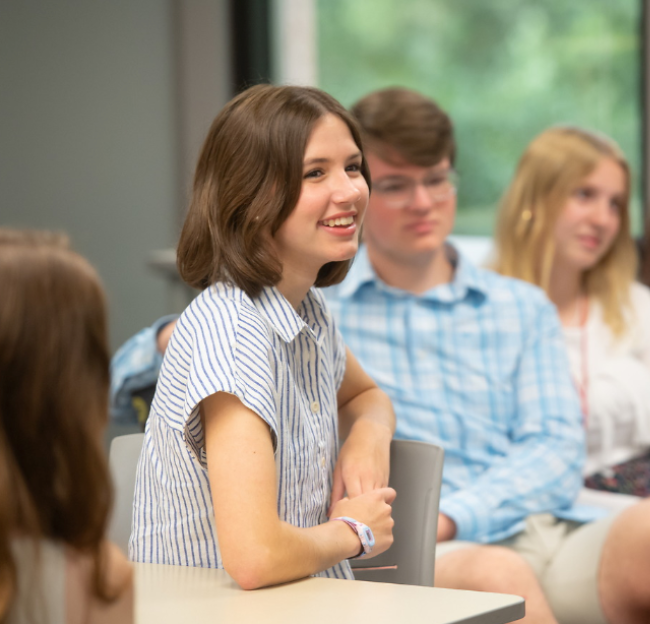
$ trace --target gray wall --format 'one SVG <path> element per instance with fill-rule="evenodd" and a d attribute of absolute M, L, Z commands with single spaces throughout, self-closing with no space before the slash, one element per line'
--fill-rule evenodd
<path fill-rule="evenodd" d="M 113 347 L 169 309 L 165 280 L 145 266 L 148 251 L 175 244 L 185 188 L 179 154 L 180 135 L 178 81 L 178 5 L 170 0 L 62 0 L 55 2 L 36 2 L 32 0 L 3 0 L 0 4 L 0 225 L 61 229 L 70 233 L 74 246 L 98 268 L 110 297 L 111 341 Z"/>

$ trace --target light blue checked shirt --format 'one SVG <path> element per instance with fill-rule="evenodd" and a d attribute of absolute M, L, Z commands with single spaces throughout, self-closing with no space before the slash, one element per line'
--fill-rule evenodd
<path fill-rule="evenodd" d="M 503 539 L 523 529 L 526 516 L 545 511 L 575 521 L 590 521 L 598 515 L 593 509 L 570 507 L 582 483 L 581 470 L 584 459 L 584 438 L 580 408 L 569 370 L 561 328 L 554 307 L 537 287 L 472 266 L 448 246 L 455 269 L 454 280 L 418 296 L 386 285 L 377 277 L 362 247 L 344 283 L 324 291 L 347 344 L 373 379 L 390 396 L 397 414 L 396 437 L 435 443 L 446 449 L 440 510 L 457 522 L 457 539 L 489 543 Z"/>
<path fill-rule="evenodd" d="M 113 420 L 121 424 L 138 424 L 140 416 L 133 403 L 133 394 L 156 385 L 163 358 L 156 345 L 158 333 L 169 323 L 177 319 L 179 315 L 169 315 L 159 319 L 151 326 L 141 330 L 120 347 L 111 360 L 110 373 L 110 415 Z"/>

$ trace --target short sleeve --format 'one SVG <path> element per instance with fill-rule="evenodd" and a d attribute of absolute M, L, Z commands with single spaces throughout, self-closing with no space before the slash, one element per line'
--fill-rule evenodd
<path fill-rule="evenodd" d="M 240 301 L 224 298 L 213 292 L 204 291 L 180 318 L 165 355 L 159 385 L 153 407 L 172 427 L 180 430 L 189 449 L 205 464 L 204 437 L 199 414 L 199 405 L 203 399 L 218 392 L 233 394 L 267 423 L 273 432 L 274 444 L 277 437 L 277 407 L 275 385 L 275 361 L 267 327 L 255 313 L 254 309 L 247 309 Z"/>

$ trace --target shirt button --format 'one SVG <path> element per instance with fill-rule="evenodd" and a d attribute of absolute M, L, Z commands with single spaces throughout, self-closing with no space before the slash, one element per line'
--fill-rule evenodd
<path fill-rule="evenodd" d="M 315 401 L 311 403 L 311 410 L 313 413 L 317 413 L 320 409 L 320 406 L 318 401 Z"/>
<path fill-rule="evenodd" d="M 325 467 L 326 463 L 326 461 L 325 457 L 322 457 L 321 460 L 321 466 L 324 467 Z"/>

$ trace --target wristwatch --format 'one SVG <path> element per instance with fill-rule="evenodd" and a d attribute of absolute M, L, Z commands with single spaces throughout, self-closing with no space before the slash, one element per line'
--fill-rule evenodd
<path fill-rule="evenodd" d="M 375 544 L 375 539 L 371 529 L 366 525 L 352 518 L 343 516 L 335 518 L 331 519 L 345 522 L 358 536 L 362 546 L 360 553 L 350 559 L 358 559 L 370 554 Z"/>

